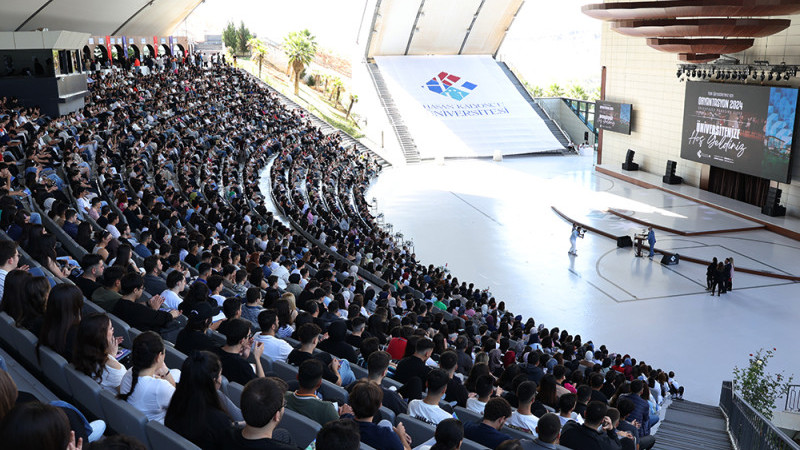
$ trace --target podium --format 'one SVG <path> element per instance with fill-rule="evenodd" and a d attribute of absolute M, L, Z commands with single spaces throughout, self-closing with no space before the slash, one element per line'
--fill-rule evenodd
<path fill-rule="evenodd" d="M 634 235 L 634 243 L 635 257 L 644 257 L 643 250 L 644 243 L 647 239 L 647 234 L 641 233 Z"/>

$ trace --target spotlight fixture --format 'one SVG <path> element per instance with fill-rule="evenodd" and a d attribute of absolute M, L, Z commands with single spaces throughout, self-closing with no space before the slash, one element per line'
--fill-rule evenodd
<path fill-rule="evenodd" d="M 762 82 L 765 80 L 765 74 L 762 70 L 760 78 Z"/>
<path fill-rule="evenodd" d="M 757 73 L 754 71 L 752 75 L 753 80 L 756 80 L 757 78 Z"/>
<path fill-rule="evenodd" d="M 773 79 L 773 74 L 774 73 L 770 72 L 768 77 L 768 81 L 772 81 Z"/>
<path fill-rule="evenodd" d="M 790 75 L 787 71 L 785 74 L 784 72 L 784 80 L 788 81 L 790 77 Z"/>
<path fill-rule="evenodd" d="M 680 69 L 678 69 L 676 73 L 676 77 L 679 78 L 680 78 L 682 74 L 682 70 Z"/>

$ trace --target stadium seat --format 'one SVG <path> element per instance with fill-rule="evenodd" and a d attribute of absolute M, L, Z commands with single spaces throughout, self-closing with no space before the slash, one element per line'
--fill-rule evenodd
<path fill-rule="evenodd" d="M 14 320 L 4 312 L 0 312 L 0 341 L 6 344 L 7 348 L 13 348 L 13 343 L 14 339 L 13 334 L 15 330 Z"/>
<path fill-rule="evenodd" d="M 396 416 L 394 412 L 390 409 L 385 406 L 381 406 L 380 410 L 379 410 L 381 417 L 382 420 L 387 420 L 393 424 L 391 425 L 396 425 Z"/>
<path fill-rule="evenodd" d="M 36 348 L 38 340 L 31 332 L 25 329 L 14 327 L 14 331 L 11 335 L 13 341 L 11 344 L 19 353 L 22 359 L 22 362 L 35 372 L 40 373 L 41 371 L 41 367 L 37 353 Z"/>
<path fill-rule="evenodd" d="M 273 363 L 272 359 L 265 355 L 263 353 L 261 357 L 262 367 L 265 373 L 271 372 L 273 369 L 272 370 Z"/>
<path fill-rule="evenodd" d="M 104 413 L 104 419 L 112 429 L 118 433 L 132 436 L 144 443 L 149 442 L 145 428 L 148 420 L 144 413 L 143 413 L 128 403 L 117 399 L 113 393 L 103 390 L 100 394 L 100 400 Z"/>
<path fill-rule="evenodd" d="M 483 415 L 462 407 L 457 406 L 453 409 L 456 416 L 462 423 L 475 422 L 479 422 L 483 420 Z"/>
<path fill-rule="evenodd" d="M 461 450 L 485 450 L 488 448 L 468 439 L 463 439 L 461 447 L 460 446 Z"/>
<path fill-rule="evenodd" d="M 129 333 L 130 326 L 125 322 L 121 319 L 111 313 L 107 313 L 107 314 L 111 321 L 114 329 L 115 336 L 121 336 L 123 339 L 121 346 L 125 348 L 131 349 L 133 341 Z"/>
<path fill-rule="evenodd" d="M 412 439 L 412 447 L 415 447 L 425 442 L 434 436 L 435 432 L 435 426 L 431 424 L 416 419 L 406 414 L 397 415 L 397 423 L 403 423 L 405 430 Z"/>
<path fill-rule="evenodd" d="M 227 388 L 227 394 L 228 398 L 238 407 L 242 407 L 240 406 L 241 396 L 244 388 L 241 384 L 234 382 L 229 382 Z"/>
<path fill-rule="evenodd" d="M 360 443 L 360 450 L 375 450 L 374 448 L 367 445 L 368 444 Z"/>
<path fill-rule="evenodd" d="M 165 355 L 165 362 L 168 368 L 175 369 L 180 369 L 187 356 L 176 349 L 172 346 L 167 344 L 166 343 L 165 348 L 166 357 Z"/>
<path fill-rule="evenodd" d="M 73 397 L 83 410 L 89 412 L 96 418 L 104 417 L 104 413 L 103 408 L 100 402 L 100 394 L 102 387 L 94 380 L 80 372 L 70 365 L 67 365 L 64 370 L 65 377 L 73 393 Z"/>
<path fill-rule="evenodd" d="M 59 390 L 58 395 L 68 397 L 73 397 L 73 391 L 65 376 L 65 367 L 69 364 L 63 357 L 48 347 L 42 346 L 39 350 L 40 359 L 42 371 L 46 379 Z"/>
<path fill-rule="evenodd" d="M 283 418 L 278 426 L 287 430 L 296 442 L 299 448 L 306 448 L 316 437 L 317 432 L 322 428 L 317 422 L 313 421 L 298 413 L 285 407 Z"/>
<path fill-rule="evenodd" d="M 200 448 L 159 422 L 153 421 L 148 421 L 145 427 L 146 433 L 151 449 L 156 450 L 199 450 Z"/>
<path fill-rule="evenodd" d="M 278 377 L 282 379 L 288 383 L 297 379 L 298 369 L 295 367 L 285 362 L 279 360 L 273 361 L 272 369 Z"/>
<path fill-rule="evenodd" d="M 83 318 L 93 313 L 99 313 L 106 314 L 106 312 L 103 308 L 87 299 L 84 296 L 84 302 L 83 307 L 81 313 Z"/>
<path fill-rule="evenodd" d="M 347 391 L 342 387 L 335 384 L 327 380 L 323 380 L 319 390 L 322 395 L 323 399 L 327 401 L 336 402 L 340 405 L 346 404 L 348 401 L 349 395 Z"/>
<path fill-rule="evenodd" d="M 210 330 L 209 335 L 215 342 L 216 344 L 221 346 L 226 344 L 226 339 L 225 335 L 213 330 Z"/>
<path fill-rule="evenodd" d="M 509 435 L 515 439 L 534 439 L 533 434 L 505 426 L 504 425 L 500 431 Z"/>
<path fill-rule="evenodd" d="M 360 379 L 368 377 L 368 371 L 362 367 L 361 367 L 354 363 L 350 363 L 350 367 L 354 374 L 357 380 Z"/>
<path fill-rule="evenodd" d="M 387 377 L 384 377 L 381 384 L 383 386 L 388 388 L 395 387 L 396 391 L 403 387 L 402 383 Z"/>

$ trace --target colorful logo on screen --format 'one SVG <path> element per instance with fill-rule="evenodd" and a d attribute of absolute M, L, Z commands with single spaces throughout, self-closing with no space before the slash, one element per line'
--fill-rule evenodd
<path fill-rule="evenodd" d="M 460 77 L 446 72 L 441 72 L 426 83 L 425 87 L 430 91 L 453 99 L 459 101 L 468 96 L 478 85 L 465 80 Z"/>

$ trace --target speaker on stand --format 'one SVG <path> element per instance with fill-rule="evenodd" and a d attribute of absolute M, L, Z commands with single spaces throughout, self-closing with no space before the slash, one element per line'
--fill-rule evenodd
<path fill-rule="evenodd" d="M 632 149 L 628 149 L 626 154 L 625 161 L 622 165 L 622 169 L 628 171 L 635 171 L 639 170 L 639 165 L 633 162 L 633 160 L 635 153 Z"/>
<path fill-rule="evenodd" d="M 786 208 L 780 204 L 780 198 L 782 193 L 781 189 L 774 187 L 770 187 L 768 191 L 765 203 L 762 207 L 761 213 L 773 217 L 785 216 L 786 212 Z"/>
<path fill-rule="evenodd" d="M 664 253 L 663 258 L 662 256 L 661 264 L 666 265 L 676 265 L 679 263 L 680 259 L 679 255 L 677 253 L 673 254 Z"/>
<path fill-rule="evenodd" d="M 672 185 L 681 184 L 683 178 L 675 175 L 677 163 L 671 160 L 668 160 L 666 166 L 666 170 L 665 174 L 662 179 L 664 183 Z"/>

